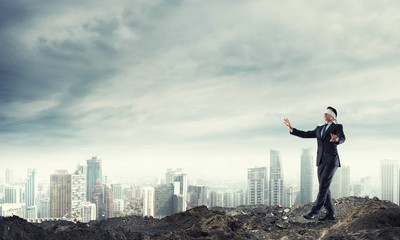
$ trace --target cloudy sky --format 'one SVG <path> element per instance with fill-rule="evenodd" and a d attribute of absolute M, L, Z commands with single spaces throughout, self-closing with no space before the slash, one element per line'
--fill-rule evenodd
<path fill-rule="evenodd" d="M 400 74 L 400 18 L 398 1 L 278 1 L 172 1 L 150 0 L 118 1 L 58 1 L 0 1 L 0 179 L 7 167 L 14 169 L 15 175 L 24 175 L 27 168 L 34 167 L 45 177 L 56 169 L 73 169 L 75 165 L 95 155 L 102 159 L 106 174 L 111 176 L 134 175 L 158 176 L 170 167 L 183 167 L 190 176 L 206 178 L 221 176 L 227 179 L 246 179 L 247 167 L 268 166 L 270 149 L 280 150 L 285 177 L 294 179 L 299 173 L 302 148 L 316 148 L 316 139 L 301 139 L 290 135 L 282 121 L 287 116 L 295 128 L 311 130 L 321 123 L 324 110 L 328 105 L 338 109 L 338 121 L 343 124 L 347 141 L 338 147 L 342 165 L 351 166 L 352 181 L 367 175 L 379 176 L 379 161 L 383 159 L 400 159 L 398 148 L 400 141 L 398 124 L 400 116 L 399 78 Z"/>

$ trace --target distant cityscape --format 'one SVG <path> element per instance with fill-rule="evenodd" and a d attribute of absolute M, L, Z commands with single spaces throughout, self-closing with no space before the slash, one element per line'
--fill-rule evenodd
<path fill-rule="evenodd" d="M 15 181 L 14 176 L 14 170 L 7 168 L 5 172 L 5 177 L 0 179 L 0 216 L 11 216 L 15 215 L 26 219 L 31 222 L 39 222 L 60 219 L 77 222 L 82 222 L 130 215 L 149 216 L 161 218 L 199 206 L 232 208 L 242 205 L 255 205 L 262 204 L 285 207 L 291 207 L 296 204 L 310 203 L 314 201 L 318 192 L 318 184 L 315 169 L 315 161 L 312 148 L 302 150 L 301 157 L 300 178 L 297 184 L 286 184 L 282 168 L 280 152 L 275 150 L 270 150 L 270 166 L 247 168 L 247 186 L 239 188 L 235 186 L 223 188 L 205 184 L 189 183 L 187 175 L 183 168 L 173 169 L 166 169 L 164 179 L 149 184 L 119 183 L 104 176 L 102 166 L 103 160 L 95 156 L 90 159 L 86 160 L 86 164 L 78 164 L 75 171 L 57 170 L 49 176 L 49 183 L 38 183 L 36 169 L 28 169 L 26 179 Z M 371 182 L 371 177 L 365 176 L 355 182 L 350 182 L 350 166 L 343 166 L 337 170 L 330 188 L 333 199 L 349 196 L 359 196 L 378 197 L 382 200 L 388 200 L 399 205 L 400 191 L 400 170 L 397 160 L 381 160 L 380 165 L 380 183 Z"/>

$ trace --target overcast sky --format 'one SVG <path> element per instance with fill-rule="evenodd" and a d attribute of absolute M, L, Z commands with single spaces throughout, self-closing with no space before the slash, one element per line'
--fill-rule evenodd
<path fill-rule="evenodd" d="M 207 178 L 219 176 L 228 179 L 246 179 L 247 167 L 269 166 L 269 149 L 280 150 L 285 178 L 295 178 L 300 173 L 300 157 L 302 149 L 312 147 L 316 153 L 316 139 L 301 139 L 290 135 L 282 121 L 287 116 L 294 127 L 304 130 L 311 130 L 321 123 L 325 107 L 332 106 L 338 110 L 338 122 L 343 124 L 347 141 L 338 147 L 342 165 L 350 166 L 353 181 L 368 175 L 379 176 L 379 161 L 383 159 L 399 159 L 400 132 L 398 126 L 400 115 L 399 79 L 400 71 L 400 3 L 396 1 L 235 1 L 163 1 L 159 0 L 97 1 L 0 1 L 0 179 L 7 167 L 14 169 L 15 174 L 23 176 L 29 167 L 36 168 L 45 178 L 56 169 L 72 170 L 77 163 L 83 163 L 94 155 L 102 159 L 105 173 L 110 176 L 135 175 L 160 176 L 168 167 L 183 167 L 190 176 Z"/>

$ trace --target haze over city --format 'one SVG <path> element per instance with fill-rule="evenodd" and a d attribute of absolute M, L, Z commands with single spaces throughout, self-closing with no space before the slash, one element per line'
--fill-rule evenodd
<path fill-rule="evenodd" d="M 367 175 L 379 179 L 379 161 L 385 159 L 398 160 L 400 103 L 398 92 L 400 85 L 396 80 L 400 74 L 398 15 L 400 5 L 397 1 L 321 2 L 216 1 L 145 1 L 94 1 L 42 2 L 11 1 L 0 3 L 0 178 L 7 168 L 13 169 L 16 178 L 24 178 L 28 167 L 36 168 L 38 178 L 48 180 L 51 173 L 58 169 L 73 170 L 76 165 L 96 156 L 103 160 L 103 170 L 110 178 L 126 176 L 138 178 L 163 176 L 167 168 L 184 168 L 189 177 L 246 181 L 247 168 L 269 166 L 270 149 L 280 151 L 284 178 L 295 181 L 299 177 L 301 151 L 305 148 L 316 148 L 316 139 L 302 139 L 291 136 L 282 120 L 288 117 L 294 127 L 304 130 L 312 130 L 323 121 L 323 113 L 327 106 L 334 106 L 338 112 L 338 122 L 343 125 L 346 142 L 338 146 L 342 165 L 350 166 L 352 182 Z"/>

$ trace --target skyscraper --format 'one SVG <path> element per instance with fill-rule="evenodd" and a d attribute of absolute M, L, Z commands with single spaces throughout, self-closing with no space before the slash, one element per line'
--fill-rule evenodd
<path fill-rule="evenodd" d="M 50 217 L 59 217 L 78 218 L 82 217 L 82 206 L 85 205 L 86 199 L 85 176 L 83 172 L 76 171 L 74 174 L 70 174 L 65 170 L 57 170 L 56 173 L 50 176 Z"/>
<path fill-rule="evenodd" d="M 395 160 L 382 160 L 380 163 L 380 168 L 381 190 L 381 199 L 384 200 L 392 201 L 394 203 L 399 204 L 399 171 L 398 162 Z"/>
<path fill-rule="evenodd" d="M 113 202 L 114 204 L 113 197 L 113 192 L 111 187 L 110 186 L 106 186 L 105 193 L 105 204 L 104 202 L 105 210 L 105 219 L 112 218 L 114 215 L 114 207 Z"/>
<path fill-rule="evenodd" d="M 267 167 L 259 167 L 255 168 L 249 168 L 248 171 L 247 190 L 248 188 L 247 195 L 247 203 L 250 205 L 264 204 L 268 204 L 268 184 Z"/>
<path fill-rule="evenodd" d="M 339 198 L 343 197 L 350 196 L 350 167 L 348 166 L 342 166 L 336 170 L 335 174 L 331 183 L 330 189 L 332 198 L 338 199 Z"/>
<path fill-rule="evenodd" d="M 25 201 L 27 212 L 26 216 L 28 216 L 28 208 L 29 210 L 29 217 L 31 218 L 35 218 L 34 216 L 38 217 L 37 216 L 37 212 L 33 212 L 36 210 L 37 211 L 35 199 L 37 190 L 36 176 L 36 172 L 35 169 L 28 169 L 27 175 L 27 179 L 25 183 Z"/>
<path fill-rule="evenodd" d="M 168 183 L 170 184 L 159 185 L 155 187 L 155 216 L 158 218 L 162 218 L 170 215 L 173 214 L 173 204 L 174 190 L 174 186 L 172 183 Z"/>
<path fill-rule="evenodd" d="M 218 196 L 218 193 L 215 191 L 209 191 L 208 205 L 210 208 L 218 206 L 217 205 L 218 199 L 217 200 Z"/>
<path fill-rule="evenodd" d="M 114 212 L 115 213 L 122 213 L 124 210 L 124 200 L 122 199 L 114 199 L 113 203 L 114 209 L 113 208 Z"/>
<path fill-rule="evenodd" d="M 168 184 L 172 182 L 175 188 L 173 193 L 178 196 L 174 197 L 175 201 L 173 201 L 175 204 L 174 208 L 177 212 L 186 211 L 187 207 L 187 192 L 188 188 L 187 181 L 187 175 L 184 173 L 182 168 L 179 168 L 174 170 L 172 169 L 167 169 L 166 176 L 166 183 Z"/>
<path fill-rule="evenodd" d="M 97 179 L 98 179 L 102 182 L 103 182 L 102 175 L 102 169 L 101 164 L 102 166 L 102 160 L 97 158 L 95 155 L 92 159 L 87 160 L 87 172 L 86 176 L 87 180 L 87 190 L 86 188 L 87 201 L 92 201 L 92 196 L 93 188 L 96 183 Z"/>
<path fill-rule="evenodd" d="M 341 173 L 341 197 L 347 197 L 351 195 L 350 192 L 350 167 L 348 166 L 342 166 Z"/>
<path fill-rule="evenodd" d="M 72 179 L 70 174 L 65 170 L 57 170 L 56 173 L 50 176 L 50 217 L 71 217 L 71 204 L 72 206 L 71 189 L 72 185 L 71 184 Z"/>
<path fill-rule="evenodd" d="M 188 201 L 187 207 L 188 209 L 203 205 L 207 205 L 207 187 L 205 186 L 188 186 L 188 198 L 187 203 Z"/>
<path fill-rule="evenodd" d="M 86 201 L 86 175 L 81 169 L 76 171 L 75 172 L 72 176 L 71 195 L 72 199 L 71 206 L 71 215 L 74 217 L 82 217 L 82 206 L 85 205 Z"/>
<path fill-rule="evenodd" d="M 278 204 L 283 205 L 284 201 L 284 195 L 283 174 L 281 164 L 280 152 L 274 150 L 270 150 L 270 172 L 269 193 L 269 204 L 273 206 L 277 205 Z"/>
<path fill-rule="evenodd" d="M 10 185 L 6 185 L 5 188 L 4 203 L 21 203 L 22 199 L 22 188 L 19 186 Z"/>
<path fill-rule="evenodd" d="M 154 187 L 144 187 L 142 188 L 143 192 L 143 216 L 150 216 L 155 217 L 155 191 Z"/>
<path fill-rule="evenodd" d="M 96 204 L 96 219 L 104 219 L 105 215 L 104 202 L 104 187 L 101 182 L 100 179 L 97 179 L 96 183 L 93 188 L 91 196 L 92 196 L 91 202 Z"/>
<path fill-rule="evenodd" d="M 369 176 L 365 177 L 363 177 L 360 182 L 361 182 L 361 196 L 371 196 L 371 177 Z"/>
<path fill-rule="evenodd" d="M 113 193 L 114 199 L 122 199 L 122 188 L 121 184 L 111 184 L 111 186 Z"/>
<path fill-rule="evenodd" d="M 179 200 L 177 203 L 176 210 L 177 208 L 176 212 L 180 212 L 188 210 L 187 209 L 187 192 L 188 188 L 187 181 L 187 176 L 185 173 L 181 173 L 176 176 L 174 181 L 175 183 L 179 182 L 179 189 L 177 190 L 175 190 L 175 194 Z M 178 185 L 173 185 L 176 186 Z M 180 199 L 181 197 L 181 201 Z"/>
<path fill-rule="evenodd" d="M 45 199 L 41 199 L 40 204 L 39 217 L 42 218 L 50 218 L 50 199 L 48 198 L 43 198 Z"/>
<path fill-rule="evenodd" d="M 284 189 L 284 200 L 283 207 L 291 207 L 295 204 L 296 200 L 296 198 L 299 194 L 299 189 L 300 191 L 298 184 L 297 186 L 289 185 L 291 186 L 286 186 Z"/>
<path fill-rule="evenodd" d="M 94 203 L 86 202 L 82 207 L 82 211 L 81 209 L 82 215 L 82 221 L 84 222 L 88 222 L 92 220 L 96 220 L 96 205 Z"/>
<path fill-rule="evenodd" d="M 301 172 L 300 193 L 300 203 L 308 203 L 313 201 L 314 199 L 313 194 L 313 190 L 314 168 L 314 160 L 313 156 L 311 152 L 313 148 L 307 148 L 309 149 L 304 149 L 302 150 L 301 161 Z"/>
<path fill-rule="evenodd" d="M 342 174 L 341 173 L 342 167 L 339 167 L 337 168 L 330 186 L 331 197 L 335 199 L 337 199 L 341 197 L 342 178 Z"/>

